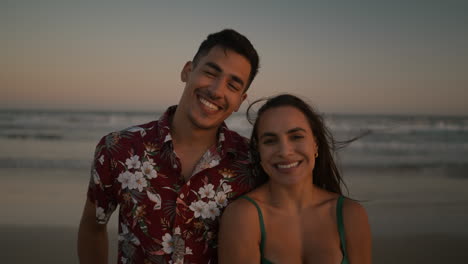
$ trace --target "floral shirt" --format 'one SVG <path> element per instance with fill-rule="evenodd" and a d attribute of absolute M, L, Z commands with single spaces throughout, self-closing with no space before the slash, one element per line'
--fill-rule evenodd
<path fill-rule="evenodd" d="M 177 106 L 169 108 L 159 120 L 110 134 L 102 138 L 96 148 L 91 178 L 88 191 L 88 198 L 95 203 L 97 223 L 106 224 L 113 211 L 119 206 L 119 246 L 118 263 L 217 263 L 216 255 L 218 222 L 219 216 L 228 203 L 242 194 L 252 189 L 255 183 L 249 172 L 249 163 L 247 139 L 228 129 L 224 123 L 218 131 L 218 143 L 206 152 L 197 165 L 190 179 L 187 182 L 181 174 L 181 162 L 174 152 L 170 132 L 170 120 Z"/>

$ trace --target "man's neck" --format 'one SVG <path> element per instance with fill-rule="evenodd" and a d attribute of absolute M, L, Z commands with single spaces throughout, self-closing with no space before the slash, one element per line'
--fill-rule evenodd
<path fill-rule="evenodd" d="M 207 129 L 202 129 L 195 126 L 188 120 L 183 119 L 176 110 L 170 122 L 170 129 L 171 137 L 174 143 L 179 146 L 190 146 L 193 148 L 201 148 L 206 149 L 214 145 L 217 141 L 217 134 L 219 128 Z"/>
<path fill-rule="evenodd" d="M 193 123 L 178 115 L 176 110 L 176 112 L 171 120 L 170 131 L 174 150 L 181 163 L 181 173 L 186 181 L 190 178 L 197 164 L 205 152 L 217 142 L 217 128 L 211 129 L 202 129 L 193 125 Z"/>

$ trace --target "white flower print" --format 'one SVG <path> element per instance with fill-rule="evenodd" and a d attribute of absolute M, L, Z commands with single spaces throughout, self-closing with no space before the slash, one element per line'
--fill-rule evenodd
<path fill-rule="evenodd" d="M 179 226 L 175 228 L 174 231 L 174 235 L 181 235 L 181 230 Z"/>
<path fill-rule="evenodd" d="M 185 255 L 192 255 L 193 254 L 192 249 L 191 250 L 188 246 L 187 248 L 186 246 Z"/>
<path fill-rule="evenodd" d="M 152 164 L 150 164 L 152 163 L 147 161 L 145 162 L 144 162 L 142 167 L 141 169 L 143 174 L 149 179 L 153 179 L 157 177 L 157 173 Z"/>
<path fill-rule="evenodd" d="M 150 200 L 155 203 L 153 210 L 157 210 L 161 209 L 161 196 L 159 194 L 155 193 L 151 193 L 151 192 L 147 190 L 147 195 Z"/>
<path fill-rule="evenodd" d="M 163 243 L 162 241 L 163 251 L 167 254 L 171 254 L 173 251 L 173 240 L 172 236 L 168 233 L 167 233 L 162 237 Z"/>
<path fill-rule="evenodd" d="M 220 215 L 220 212 L 217 206 L 217 203 L 213 201 L 210 201 L 207 203 L 201 200 L 200 200 L 196 202 L 192 202 L 192 203 L 189 207 L 193 212 L 194 210 L 194 217 L 197 218 L 202 217 L 200 218 L 205 219 L 209 218 L 213 220 L 215 219 L 215 217 Z"/>
<path fill-rule="evenodd" d="M 219 164 L 219 160 L 218 159 L 214 159 L 209 163 L 209 167 L 212 168 L 218 165 Z"/>
<path fill-rule="evenodd" d="M 132 132 L 140 132 L 141 137 L 143 137 L 147 134 L 146 133 L 145 129 L 137 126 L 132 126 L 134 127 L 130 127 L 126 129 L 127 131 Z"/>
<path fill-rule="evenodd" d="M 213 220 L 215 220 L 216 216 L 220 216 L 220 212 L 215 201 L 209 201 L 203 209 L 202 216 L 204 218 L 209 218 Z"/>
<path fill-rule="evenodd" d="M 209 198 L 213 198 L 215 194 L 214 188 L 213 184 L 208 184 L 200 188 L 198 192 L 199 193 L 201 198 L 205 198 L 205 197 Z"/>
<path fill-rule="evenodd" d="M 121 184 L 123 189 L 127 188 L 132 189 L 130 186 L 131 185 L 133 180 L 131 179 L 135 176 L 133 174 L 128 171 L 126 171 L 124 172 L 119 174 L 119 176 L 117 179 Z"/>
<path fill-rule="evenodd" d="M 211 151 L 206 151 L 196 166 L 194 170 L 192 175 L 194 175 L 203 170 L 209 168 L 211 168 L 219 164 L 219 162 L 220 158 L 218 154 Z"/>
<path fill-rule="evenodd" d="M 200 205 L 202 209 L 201 213 L 201 217 L 204 219 L 206 219 L 210 217 L 209 206 L 209 204 L 208 203 L 204 203 Z"/>
<path fill-rule="evenodd" d="M 99 221 L 100 222 L 104 221 L 104 222 L 106 221 L 106 217 L 105 213 L 104 208 L 100 207 L 97 207 L 96 210 L 96 216 Z"/>
<path fill-rule="evenodd" d="M 224 133 L 220 133 L 219 136 L 219 142 L 225 141 L 225 138 Z"/>
<path fill-rule="evenodd" d="M 224 193 L 226 193 L 226 194 L 232 191 L 232 187 L 226 183 L 223 183 L 222 186 Z"/>
<path fill-rule="evenodd" d="M 173 263 L 178 263 L 183 264 L 184 260 L 185 250 L 186 252 L 185 242 L 182 238 L 181 236 L 181 232 L 179 227 L 176 227 L 175 229 L 172 237 L 173 251 L 171 259 L 175 262 Z"/>
<path fill-rule="evenodd" d="M 192 202 L 190 206 L 189 205 L 189 209 L 193 211 L 194 213 L 194 217 L 197 218 L 201 217 L 202 215 L 203 210 L 206 204 L 206 203 L 200 200 L 196 202 Z"/>
<path fill-rule="evenodd" d="M 162 237 L 163 243 L 162 241 L 163 250 L 166 254 L 170 254 L 175 251 L 174 250 L 175 244 L 174 245 L 175 240 L 181 239 L 180 234 L 181 234 L 180 229 L 180 227 L 176 227 L 174 230 L 174 236 L 171 236 L 171 234 L 167 233 Z M 178 241 L 183 243 L 183 240 L 180 240 Z"/>
<path fill-rule="evenodd" d="M 142 173 L 140 172 L 135 172 L 134 177 L 135 188 L 136 188 L 141 192 L 142 192 L 144 187 L 147 187 L 147 182 L 145 178 L 144 178 Z"/>
<path fill-rule="evenodd" d="M 129 170 L 130 169 L 136 169 L 140 168 L 141 164 L 140 160 L 139 162 L 139 156 L 137 155 L 135 155 L 130 158 L 131 159 L 126 159 L 126 162 L 125 162 Z"/>
<path fill-rule="evenodd" d="M 104 155 L 101 155 L 99 159 L 100 164 L 103 165 L 104 161 Z"/>
<path fill-rule="evenodd" d="M 221 191 L 219 192 L 215 195 L 215 200 L 218 205 L 222 207 L 228 206 L 227 205 L 227 197 L 225 193 Z"/>

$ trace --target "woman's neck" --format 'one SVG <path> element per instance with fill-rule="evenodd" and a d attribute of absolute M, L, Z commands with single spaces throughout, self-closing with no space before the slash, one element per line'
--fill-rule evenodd
<path fill-rule="evenodd" d="M 280 208 L 287 211 L 295 211 L 299 212 L 317 202 L 317 195 L 318 188 L 312 182 L 312 177 L 310 181 L 300 183 L 292 185 L 279 184 L 270 180 L 267 183 L 267 198 L 269 202 L 272 206 Z"/>

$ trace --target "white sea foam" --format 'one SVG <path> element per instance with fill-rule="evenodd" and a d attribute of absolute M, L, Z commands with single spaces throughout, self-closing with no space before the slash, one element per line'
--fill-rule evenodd
<path fill-rule="evenodd" d="M 325 115 L 325 121 L 337 140 L 347 140 L 369 130 L 371 133 L 350 144 L 341 152 L 343 164 L 364 167 L 374 166 L 391 167 L 407 166 L 412 167 L 466 165 L 468 162 L 468 117 L 386 116 L 351 115 Z M 78 168 L 87 167 L 92 157 L 92 150 L 99 139 L 110 132 L 122 130 L 132 125 L 138 125 L 158 119 L 161 113 L 66 111 L 9 111 L 1 110 L 0 115 L 0 167 L 51 168 Z M 249 137 L 252 127 L 247 121 L 244 113 L 235 113 L 226 122 L 229 127 L 244 136 Z M 83 146 L 88 150 L 77 155 L 68 155 L 67 152 L 74 152 Z"/>

